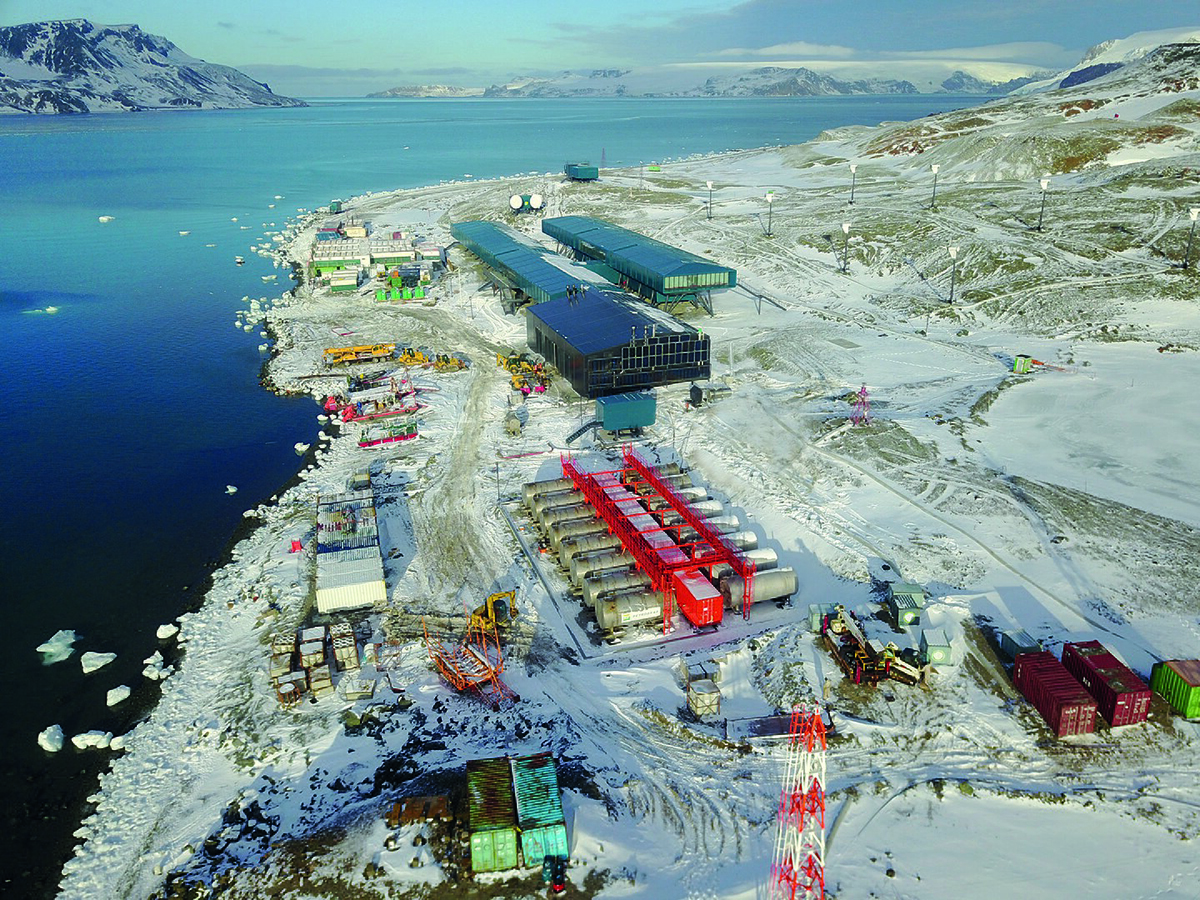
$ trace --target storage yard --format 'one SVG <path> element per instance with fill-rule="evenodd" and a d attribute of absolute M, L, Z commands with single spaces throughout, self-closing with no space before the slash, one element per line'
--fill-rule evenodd
<path fill-rule="evenodd" d="M 162 779 L 169 754 L 192 753 L 212 766 L 207 789 L 183 792 L 169 823 L 148 812 L 146 857 L 179 892 L 210 884 L 226 894 L 535 897 L 552 889 L 555 859 L 565 856 L 565 896 L 765 897 L 785 768 L 786 718 L 796 704 L 819 702 L 827 724 L 825 892 L 840 898 L 984 896 L 1002 884 L 1027 896 L 1193 897 L 1200 864 L 1193 768 L 1200 737 L 1200 622 L 1191 564 L 1200 549 L 1200 477 L 1191 448 L 1200 414 L 1174 392 L 1200 377 L 1196 276 L 1168 269 L 1182 197 L 1161 188 L 1161 160 L 1055 178 L 1072 200 L 1056 205 L 1046 234 L 1012 223 L 1036 201 L 1028 185 L 1048 161 L 993 179 L 950 137 L 921 160 L 877 150 L 903 136 L 894 130 L 836 132 L 808 145 L 669 163 L 659 170 L 558 173 L 352 198 L 338 214 L 372 228 L 361 237 L 320 238 L 329 211 L 293 222 L 283 251 L 307 276 L 264 314 L 275 343 L 263 374 L 278 389 L 313 395 L 319 431 L 298 487 L 245 513 L 260 525 L 216 579 L 217 604 L 185 619 L 189 661 L 231 666 L 237 702 L 204 703 L 207 681 L 174 675 L 156 717 L 173 728 L 171 740 L 126 757 L 145 783 Z M 391 297 L 392 268 L 369 261 L 374 232 L 445 250 L 419 301 Z M 341 241 L 359 241 L 353 292 L 322 281 Z M 402 817 L 396 804 L 441 797 L 446 814 Z M 945 165 L 936 210 L 929 208 L 929 157 Z M 761 226 L 765 186 L 774 192 L 772 237 Z M 850 159 L 859 163 L 855 205 L 847 204 Z M 1155 443 L 1113 439 L 1155 432 Z"/>

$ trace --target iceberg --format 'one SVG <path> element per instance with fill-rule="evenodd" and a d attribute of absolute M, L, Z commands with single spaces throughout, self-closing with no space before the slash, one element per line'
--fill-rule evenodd
<path fill-rule="evenodd" d="M 106 705 L 110 707 L 114 706 L 128 698 L 131 693 L 131 688 L 125 685 L 120 685 L 107 691 L 106 700 Z"/>
<path fill-rule="evenodd" d="M 116 659 L 117 654 L 113 653 L 102 653 L 89 651 L 84 653 L 81 658 L 81 664 L 84 674 L 88 674 L 101 668 L 107 665 Z"/>
<path fill-rule="evenodd" d="M 226 485 L 225 492 L 230 495 L 235 494 L 238 489 L 235 485 Z"/>
<path fill-rule="evenodd" d="M 63 630 L 58 631 L 49 639 L 36 647 L 37 652 L 43 655 L 43 664 L 48 665 L 65 660 L 73 654 L 74 649 L 71 645 L 77 638 L 75 630 Z"/>
<path fill-rule="evenodd" d="M 46 752 L 55 753 L 62 749 L 64 742 L 64 734 L 60 725 L 55 724 L 46 728 L 38 734 L 37 739 L 38 743 Z"/>
<path fill-rule="evenodd" d="M 168 623 L 159 626 L 156 632 L 156 637 L 160 640 L 167 640 L 175 636 L 180 630 L 178 625 L 172 623 Z"/>

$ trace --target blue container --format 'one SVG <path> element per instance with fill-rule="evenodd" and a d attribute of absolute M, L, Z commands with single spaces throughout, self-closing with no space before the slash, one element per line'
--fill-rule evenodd
<path fill-rule="evenodd" d="M 605 431 L 614 432 L 651 426 L 656 422 L 656 397 L 651 391 L 638 391 L 597 398 L 595 402 L 595 417 Z"/>

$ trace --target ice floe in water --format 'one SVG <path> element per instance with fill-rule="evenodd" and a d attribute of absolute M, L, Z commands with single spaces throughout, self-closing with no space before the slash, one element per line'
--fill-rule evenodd
<path fill-rule="evenodd" d="M 235 494 L 238 490 L 237 486 L 231 485 L 226 485 L 225 492 L 229 495 Z"/>
<path fill-rule="evenodd" d="M 55 753 L 62 749 L 64 742 L 64 734 L 60 725 L 55 724 L 48 727 L 39 733 L 37 737 L 38 744 L 46 751 L 50 753 Z"/>
<path fill-rule="evenodd" d="M 39 645 L 36 649 L 43 657 L 43 664 L 48 665 L 65 660 L 73 654 L 74 649 L 71 645 L 77 638 L 75 631 L 63 629 L 56 632 L 51 638 Z"/>
<path fill-rule="evenodd" d="M 298 442 L 294 445 L 294 449 L 297 454 L 301 456 L 308 450 L 311 445 L 307 443 Z"/>
<path fill-rule="evenodd" d="M 70 739 L 76 748 L 82 750 L 90 747 L 102 749 L 109 747 L 113 739 L 113 733 L 94 730 L 75 735 Z"/>
<path fill-rule="evenodd" d="M 156 637 L 160 640 L 167 640 L 175 636 L 180 630 L 178 625 L 172 623 L 168 623 L 159 626 L 156 632 Z"/>
<path fill-rule="evenodd" d="M 109 664 L 116 659 L 117 653 L 103 653 L 90 651 L 84 653 L 81 658 L 81 664 L 84 674 L 88 674 L 101 668 Z"/>
<path fill-rule="evenodd" d="M 109 690 L 106 696 L 106 705 L 110 707 L 114 706 L 128 698 L 131 693 L 131 687 L 124 685 L 120 685 Z"/>
<path fill-rule="evenodd" d="M 110 215 L 102 215 L 98 217 L 98 222 L 106 224 L 113 221 L 114 217 Z"/>

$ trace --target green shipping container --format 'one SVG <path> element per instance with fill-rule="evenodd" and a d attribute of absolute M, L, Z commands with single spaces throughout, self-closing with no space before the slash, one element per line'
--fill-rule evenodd
<path fill-rule="evenodd" d="M 385 289 L 377 289 L 375 293 L 377 303 L 378 302 L 382 302 L 387 299 L 387 295 Z"/>
<path fill-rule="evenodd" d="M 1200 718 L 1200 660 L 1172 660 L 1157 663 L 1152 667 L 1150 688 L 1165 698 L 1175 712 L 1186 718 Z"/>
<path fill-rule="evenodd" d="M 520 837 L 525 868 L 541 866 L 546 856 L 556 856 L 569 857 L 567 835 L 565 824 L 558 824 L 523 830 Z"/>
<path fill-rule="evenodd" d="M 512 776 L 507 758 L 488 759 L 467 761 L 467 785 L 469 816 L 469 827 L 472 832 L 497 829 L 511 828 L 517 824 L 516 806 L 513 793 Z"/>
<path fill-rule="evenodd" d="M 422 299 L 426 296 L 424 288 L 418 286 L 413 289 L 413 299 Z"/>
<path fill-rule="evenodd" d="M 888 607 L 897 626 L 903 627 L 920 624 L 921 610 L 911 596 L 903 594 L 897 594 L 888 599 Z"/>
<path fill-rule="evenodd" d="M 611 432 L 621 431 L 636 428 L 652 426 L 656 420 L 656 398 L 654 393 L 649 391 L 639 391 L 596 398 L 595 403 L 595 416 L 604 430 Z"/>
<path fill-rule="evenodd" d="M 473 832 L 470 839 L 471 863 L 473 872 L 489 872 L 516 868 L 518 864 L 517 841 L 517 832 L 512 827 L 494 830 Z"/>
<path fill-rule="evenodd" d="M 406 287 L 402 289 L 402 298 L 405 300 L 412 300 L 412 292 L 411 288 Z"/>
<path fill-rule="evenodd" d="M 555 760 L 547 751 L 529 756 L 512 758 L 511 763 L 511 774 L 517 814 L 517 823 L 523 832 L 546 826 L 561 824 L 564 818 Z"/>

